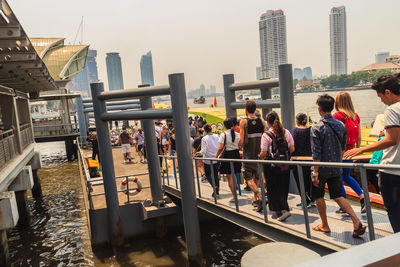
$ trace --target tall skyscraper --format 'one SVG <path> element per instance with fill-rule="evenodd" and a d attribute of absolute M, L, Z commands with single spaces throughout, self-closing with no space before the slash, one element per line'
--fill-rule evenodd
<path fill-rule="evenodd" d="M 257 80 L 261 80 L 262 75 L 261 74 L 261 67 L 256 67 L 256 76 Z"/>
<path fill-rule="evenodd" d="M 142 84 L 150 84 L 148 85 L 154 86 L 153 66 L 152 59 L 152 55 L 150 50 L 149 52 L 141 57 L 140 64 L 141 76 Z"/>
<path fill-rule="evenodd" d="M 329 16 L 330 22 L 330 46 L 331 68 L 331 74 L 339 75 L 343 74 L 347 74 L 347 39 L 346 18 L 346 14 L 344 5 L 339 7 L 333 7 Z"/>
<path fill-rule="evenodd" d="M 261 65 L 261 78 L 276 78 L 279 76 L 278 69 L 278 65 L 287 63 L 287 47 L 286 24 L 286 18 L 282 10 L 268 10 L 267 12 L 262 14 L 260 18 L 259 25 L 260 43 Z"/>
<path fill-rule="evenodd" d="M 293 78 L 299 80 L 299 81 L 303 80 L 304 74 L 303 69 L 299 68 L 294 68 L 293 73 Z"/>
<path fill-rule="evenodd" d="M 97 52 L 98 51 L 89 49 L 87 57 L 87 63 L 89 74 L 89 82 L 91 83 L 98 82 L 99 80 L 98 75 L 98 71 L 96 59 L 97 55 Z"/>
<path fill-rule="evenodd" d="M 113 52 L 111 53 L 107 53 L 106 59 L 107 73 L 109 90 L 115 90 L 124 89 L 122 70 L 121 59 L 119 55 L 119 53 Z"/>
<path fill-rule="evenodd" d="M 313 77 L 312 72 L 312 68 L 310 67 L 306 67 L 303 69 L 303 73 L 307 80 L 312 80 L 312 75 Z"/>
<path fill-rule="evenodd" d="M 83 96 L 88 97 L 90 96 L 90 83 L 97 82 L 98 80 L 98 73 L 96 60 L 97 52 L 96 50 L 91 50 L 89 49 L 88 51 L 85 68 L 76 76 L 72 79 L 72 87 L 69 89 L 72 91 L 81 91 Z"/>
<path fill-rule="evenodd" d="M 377 52 L 379 53 L 375 54 L 375 63 L 384 63 L 386 62 L 386 58 L 390 56 L 390 53 L 388 52 Z"/>

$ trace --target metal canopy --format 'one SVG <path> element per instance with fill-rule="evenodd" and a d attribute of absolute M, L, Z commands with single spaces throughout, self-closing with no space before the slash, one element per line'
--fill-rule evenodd
<path fill-rule="evenodd" d="M 56 90 L 58 89 L 53 79 L 50 75 L 48 70 L 42 60 L 33 47 L 32 44 L 6 0 L 2 0 L 0 3 L 0 85 L 6 86 L 20 91 L 26 93 L 37 93 L 40 91 Z"/>

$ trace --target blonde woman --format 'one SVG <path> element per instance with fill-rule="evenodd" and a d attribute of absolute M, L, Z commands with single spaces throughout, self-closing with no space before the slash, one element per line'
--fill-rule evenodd
<path fill-rule="evenodd" d="M 336 95 L 335 102 L 335 108 L 337 112 L 333 114 L 334 118 L 340 121 L 346 126 L 347 132 L 347 140 L 346 151 L 351 149 L 360 147 L 361 140 L 361 136 L 360 119 L 354 108 L 350 95 L 346 92 L 341 92 Z M 346 194 L 343 183 L 344 182 L 354 190 L 358 194 L 360 198 L 361 208 L 361 214 L 366 212 L 365 208 L 364 197 L 363 191 L 358 183 L 354 178 L 350 176 L 350 168 L 344 168 L 342 175 L 342 194 L 346 199 Z M 352 163 L 354 160 L 343 160 L 343 162 Z M 345 213 L 340 208 L 336 213 Z"/>

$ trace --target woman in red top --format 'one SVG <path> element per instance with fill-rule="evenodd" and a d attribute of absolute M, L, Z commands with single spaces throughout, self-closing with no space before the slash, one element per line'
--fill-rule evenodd
<path fill-rule="evenodd" d="M 336 95 L 335 104 L 335 109 L 338 111 L 332 115 L 334 118 L 340 121 L 346 126 L 347 132 L 347 140 L 346 151 L 352 149 L 356 147 L 360 147 L 361 139 L 360 117 L 355 112 L 350 95 L 346 92 L 341 92 Z M 346 199 L 346 194 L 343 183 L 344 182 L 354 190 L 358 194 L 360 198 L 361 208 L 361 213 L 365 213 L 364 195 L 362 190 L 358 182 L 354 178 L 350 176 L 350 168 L 344 168 L 342 175 L 342 194 Z M 352 160 L 343 160 L 343 162 L 352 163 Z M 345 213 L 340 208 L 336 213 Z"/>

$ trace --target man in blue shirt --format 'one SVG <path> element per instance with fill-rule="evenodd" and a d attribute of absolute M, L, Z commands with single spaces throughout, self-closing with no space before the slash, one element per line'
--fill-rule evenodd
<path fill-rule="evenodd" d="M 318 111 L 321 116 L 321 120 L 311 128 L 311 139 L 312 157 L 314 162 L 342 162 L 342 156 L 346 147 L 347 133 L 346 127 L 339 121 L 332 117 L 331 112 L 334 106 L 334 98 L 325 93 L 317 98 Z M 350 215 L 354 226 L 353 237 L 357 237 L 365 233 L 366 228 L 361 222 L 348 202 L 342 195 L 341 183 L 341 174 L 342 168 L 334 168 L 313 166 L 312 175 L 312 195 L 316 201 L 318 210 L 322 223 L 314 227 L 313 230 L 329 233 L 330 229 L 328 224 L 326 212 L 326 204 L 324 198 L 324 193 L 325 184 L 327 183 L 331 200 L 333 198 L 343 210 Z"/>

